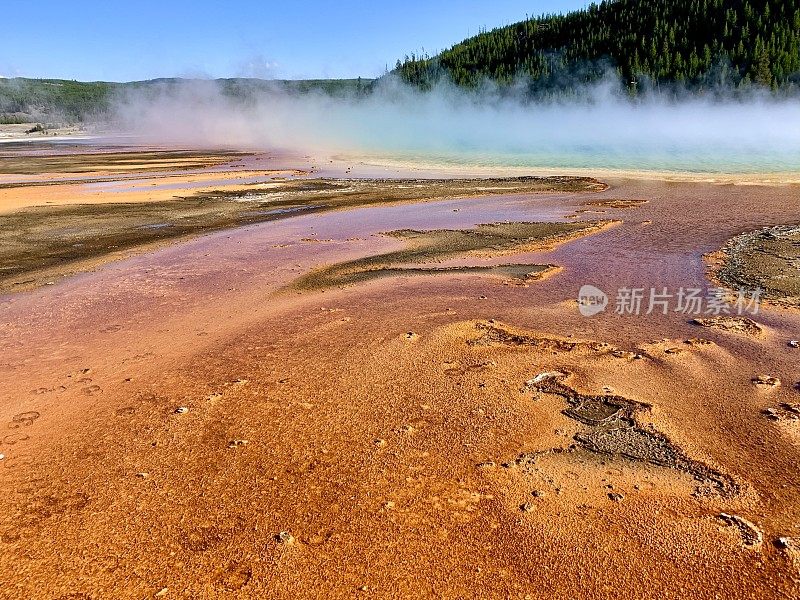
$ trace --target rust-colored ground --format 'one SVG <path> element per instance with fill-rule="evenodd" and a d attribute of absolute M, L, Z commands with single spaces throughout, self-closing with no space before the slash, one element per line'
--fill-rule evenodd
<path fill-rule="evenodd" d="M 511 597 L 516 598 L 794 598 L 800 593 L 797 546 L 800 535 L 800 438 L 789 408 L 800 400 L 800 352 L 786 343 L 798 337 L 800 313 L 771 307 L 752 317 L 761 329 L 758 335 L 694 324 L 682 313 L 618 316 L 612 310 L 617 287 L 691 287 L 707 285 L 703 257 L 736 234 L 766 225 L 797 223 L 798 188 L 615 181 L 602 193 L 521 195 L 384 206 L 308 215 L 211 234 L 28 292 L 0 297 L 0 488 L 0 596 L 11 598 Z M 387 278 L 322 292 L 284 290 L 311 269 L 402 249 L 402 241 L 375 234 L 389 230 L 471 228 L 480 223 L 558 221 L 577 213 L 580 220 L 623 219 L 623 223 L 544 251 L 515 254 L 512 262 L 557 265 L 560 272 L 526 287 L 505 285 L 497 278 L 446 272 L 429 277 Z M 608 455 L 580 439 L 611 431 L 646 431 L 645 451 Z M 586 282 L 612 295 L 608 311 L 589 319 L 579 314 L 575 299 Z M 436 266 L 489 265 L 509 262 L 507 257 L 448 258 Z M 598 403 L 594 396 L 622 397 L 627 408 L 608 421 Z M 588 201 L 628 198 L 648 203 L 595 203 L 583 214 Z M 753 385 L 759 374 L 779 378 L 780 386 Z M 536 376 L 558 371 L 561 388 Z M 656 448 L 681 460 L 657 460 Z"/>

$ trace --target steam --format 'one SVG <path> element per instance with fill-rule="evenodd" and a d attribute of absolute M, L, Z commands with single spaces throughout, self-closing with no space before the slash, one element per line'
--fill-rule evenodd
<path fill-rule="evenodd" d="M 763 171 L 800 172 L 800 104 L 794 99 L 781 99 L 768 94 L 750 94 L 746 98 L 686 96 L 679 98 L 652 93 L 634 101 L 608 81 L 586 89 L 576 98 L 531 102 L 522 95 L 487 87 L 480 92 L 466 91 L 445 84 L 425 93 L 391 78 L 383 79 L 370 94 L 335 97 L 321 93 L 292 94 L 277 86 L 249 90 L 244 95 L 230 96 L 217 81 L 191 81 L 140 89 L 117 99 L 113 119 L 120 130 L 138 135 L 149 142 L 206 148 L 279 149 L 322 155 L 341 154 L 392 157 L 405 160 L 496 166 L 640 168 L 644 169 L 749 172 Z"/>

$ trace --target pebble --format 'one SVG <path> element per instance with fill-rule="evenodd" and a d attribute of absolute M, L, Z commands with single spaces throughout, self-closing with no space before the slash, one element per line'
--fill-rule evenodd
<path fill-rule="evenodd" d="M 778 420 L 781 418 L 780 417 L 776 411 L 772 408 L 767 408 L 762 411 L 764 415 L 766 415 L 768 419 L 774 420 Z"/>
<path fill-rule="evenodd" d="M 781 408 L 791 413 L 796 416 L 800 416 L 800 404 L 790 403 L 781 403 Z"/>
<path fill-rule="evenodd" d="M 757 548 L 761 546 L 763 539 L 763 535 L 758 526 L 744 518 L 737 515 L 725 513 L 719 513 L 719 518 L 723 520 L 728 525 L 737 527 L 741 535 L 743 544 L 749 548 Z"/>
<path fill-rule="evenodd" d="M 235 440 L 230 440 L 228 443 L 228 448 L 232 448 L 240 446 L 244 446 L 248 444 L 248 440 L 240 439 L 233 439 Z"/>
<path fill-rule="evenodd" d="M 620 502 L 624 499 L 624 495 L 619 493 L 613 492 L 608 494 L 609 499 L 615 502 Z"/>
<path fill-rule="evenodd" d="M 383 447 L 387 444 L 386 440 L 382 439 L 375 439 L 373 443 L 377 446 L 379 447 Z"/>
<path fill-rule="evenodd" d="M 533 512 L 536 508 L 534 504 L 530 502 L 526 502 L 520 506 L 521 511 L 527 513 Z"/>
<path fill-rule="evenodd" d="M 2 460 L 6 457 L 5 456 L 4 454 L 0 454 L 0 460 Z"/>
<path fill-rule="evenodd" d="M 282 544 L 290 545 L 294 544 L 295 540 L 294 536 L 290 532 L 286 531 L 281 531 L 275 536 L 277 541 Z"/>
<path fill-rule="evenodd" d="M 532 495 L 537 498 L 540 498 L 545 496 L 547 494 L 543 491 L 539 490 L 534 490 L 533 492 L 532 490 Z"/>
<path fill-rule="evenodd" d="M 145 472 L 138 472 L 140 473 L 136 473 L 136 477 L 143 479 L 147 478 L 149 477 L 149 473 Z"/>
<path fill-rule="evenodd" d="M 549 379 L 559 379 L 565 376 L 565 373 L 558 371 L 548 371 L 537 374 L 535 377 L 526 381 L 525 384 L 526 387 L 533 387 Z"/>
<path fill-rule="evenodd" d="M 168 592 L 168 588 L 166 587 L 162 588 L 162 589 L 155 593 L 155 597 L 161 597 L 165 596 Z"/>
<path fill-rule="evenodd" d="M 761 387 L 767 387 L 771 388 L 779 386 L 781 382 L 779 378 L 768 375 L 760 375 L 753 378 L 752 381 L 754 385 Z"/>
<path fill-rule="evenodd" d="M 189 412 L 189 408 L 184 406 L 182 406 L 175 409 L 175 414 L 185 414 Z"/>
<path fill-rule="evenodd" d="M 396 505 L 395 502 L 391 501 L 386 501 L 384 504 L 384 508 L 388 510 L 394 509 Z"/>
<path fill-rule="evenodd" d="M 788 342 L 788 345 L 793 348 L 800 348 L 800 341 L 796 340 L 792 340 Z"/>

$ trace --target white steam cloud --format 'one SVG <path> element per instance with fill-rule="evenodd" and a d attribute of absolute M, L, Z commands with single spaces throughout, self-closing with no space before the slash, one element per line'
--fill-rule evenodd
<path fill-rule="evenodd" d="M 214 81 L 193 81 L 129 93 L 115 105 L 116 125 L 151 142 L 197 147 L 225 147 L 247 149 L 284 149 L 306 153 L 396 156 L 400 158 L 500 166 L 632 168 L 746 172 L 767 171 L 800 172 L 800 102 L 753 94 L 744 99 L 688 96 L 678 99 L 651 93 L 635 102 L 606 83 L 590 89 L 578 100 L 524 101 L 517 95 L 501 94 L 494 90 L 475 93 L 444 85 L 426 93 L 389 79 L 381 82 L 370 95 L 336 98 L 321 93 L 299 94 L 269 90 L 233 99 Z"/>

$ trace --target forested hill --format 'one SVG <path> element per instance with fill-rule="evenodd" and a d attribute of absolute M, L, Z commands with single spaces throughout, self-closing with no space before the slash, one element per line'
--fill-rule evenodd
<path fill-rule="evenodd" d="M 646 84 L 673 84 L 698 89 L 721 85 L 743 87 L 755 84 L 777 88 L 798 88 L 800 81 L 800 0 L 615 0 L 563 15 L 546 15 L 481 33 L 433 57 L 412 56 L 397 64 L 397 71 L 404 80 L 426 88 L 445 76 L 462 86 L 476 86 L 486 79 L 508 84 L 524 76 L 541 89 L 564 87 L 598 79 L 611 68 L 633 90 Z"/>
<path fill-rule="evenodd" d="M 84 121 L 103 118 L 116 98 L 123 97 L 126 92 L 138 91 L 141 96 L 177 89 L 186 85 L 209 85 L 209 80 L 191 80 L 176 78 L 167 78 L 125 83 L 101 82 L 82 82 L 56 79 L 0 78 L 0 123 L 23 123 L 43 121 Z M 272 80 L 233 78 L 212 80 L 219 92 L 230 99 L 244 102 L 257 95 L 276 93 L 303 95 L 310 93 L 325 94 L 333 97 L 366 94 L 372 85 L 373 79 Z"/>

